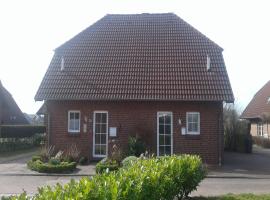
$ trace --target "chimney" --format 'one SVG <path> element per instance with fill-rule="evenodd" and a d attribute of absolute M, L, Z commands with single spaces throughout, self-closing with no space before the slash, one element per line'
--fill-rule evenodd
<path fill-rule="evenodd" d="M 209 55 L 207 53 L 207 70 L 208 72 L 211 68 L 211 61 Z"/>
<path fill-rule="evenodd" d="M 64 64 L 64 57 L 62 55 L 61 60 L 61 71 L 63 71 L 65 67 Z"/>

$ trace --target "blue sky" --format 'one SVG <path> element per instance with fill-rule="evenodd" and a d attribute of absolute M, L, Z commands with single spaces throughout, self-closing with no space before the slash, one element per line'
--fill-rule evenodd
<path fill-rule="evenodd" d="M 18 0 L 4 0 L 0 2 L 0 23 L 1 27 L 0 36 L 0 78 L 5 87 L 10 91 L 23 112 L 31 113 L 35 113 L 43 102 L 34 102 L 34 96 L 52 57 L 54 49 L 108 13 L 154 13 L 173 12 L 192 25 L 222 47 L 224 50 L 223 54 L 232 86 L 236 99 L 236 105 L 240 110 L 244 109 L 247 104 L 258 90 L 270 79 L 270 58 L 269 60 L 270 34 L 270 2 L 266 0 L 218 0 L 185 0 L 90 0 L 42 0 L 26 0 L 22 1 Z"/>

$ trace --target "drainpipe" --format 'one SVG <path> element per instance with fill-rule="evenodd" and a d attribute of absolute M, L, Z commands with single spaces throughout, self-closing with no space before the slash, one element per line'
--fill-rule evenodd
<path fill-rule="evenodd" d="M 222 138 L 223 130 L 222 125 L 223 125 L 222 121 L 223 123 L 223 104 L 221 104 L 221 112 L 219 112 L 218 119 L 218 153 L 219 151 L 218 156 L 218 165 L 221 166 L 222 164 L 222 150 L 223 152 L 222 146 L 223 148 L 222 142 L 223 142 Z"/>

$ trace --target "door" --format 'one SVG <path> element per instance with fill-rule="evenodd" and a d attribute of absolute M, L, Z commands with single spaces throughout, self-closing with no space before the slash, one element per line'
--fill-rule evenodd
<path fill-rule="evenodd" d="M 173 152 L 173 144 L 172 129 L 173 125 L 172 112 L 158 112 L 157 115 L 157 154 L 158 156 L 171 155 Z"/>
<path fill-rule="evenodd" d="M 104 111 L 96 111 L 94 112 L 93 129 L 93 156 L 96 157 L 106 157 L 107 153 L 108 135 L 108 112 Z"/>

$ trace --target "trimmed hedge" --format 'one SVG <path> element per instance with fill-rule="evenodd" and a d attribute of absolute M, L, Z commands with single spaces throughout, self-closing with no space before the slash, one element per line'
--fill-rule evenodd
<path fill-rule="evenodd" d="M 167 200 L 172 200 L 176 197 L 179 199 L 185 199 L 192 191 L 196 189 L 201 180 L 205 177 L 205 171 L 203 168 L 201 159 L 198 156 L 182 155 L 180 156 L 175 156 L 158 158 L 140 159 L 131 166 L 127 168 L 122 168 L 115 172 L 99 174 L 89 178 L 83 178 L 78 182 L 73 180 L 69 183 L 63 186 L 59 184 L 53 187 L 47 186 L 38 189 L 38 193 L 32 198 L 33 200 L 56 199 L 83 199 L 92 200 L 105 199 L 116 200 L 120 199 L 139 200 L 158 199 Z M 19 200 L 19 198 L 13 198 Z"/>
<path fill-rule="evenodd" d="M 107 160 L 109 159 L 105 158 L 103 159 L 99 162 L 96 165 L 96 173 L 99 174 L 106 172 L 119 170 L 118 169 L 120 168 L 119 164 L 115 161 Z"/>
<path fill-rule="evenodd" d="M 37 125 L 1 125 L 0 128 L 0 138 L 21 138 L 30 137 L 36 134 L 37 133 L 44 133 L 46 132 L 46 128 L 45 126 Z"/>
<path fill-rule="evenodd" d="M 126 157 L 124 160 L 123 158 L 122 165 L 124 168 L 127 167 L 128 167 L 139 159 L 140 158 L 138 158 L 135 156 L 130 156 Z"/>
<path fill-rule="evenodd" d="M 44 163 L 40 160 L 35 157 L 36 158 L 32 158 L 32 160 L 27 163 L 28 168 L 29 168 L 32 170 L 42 173 L 57 173 L 70 172 L 76 169 L 76 162 L 70 162 L 72 163 L 66 162 L 60 162 L 59 164 L 45 163 Z"/>

